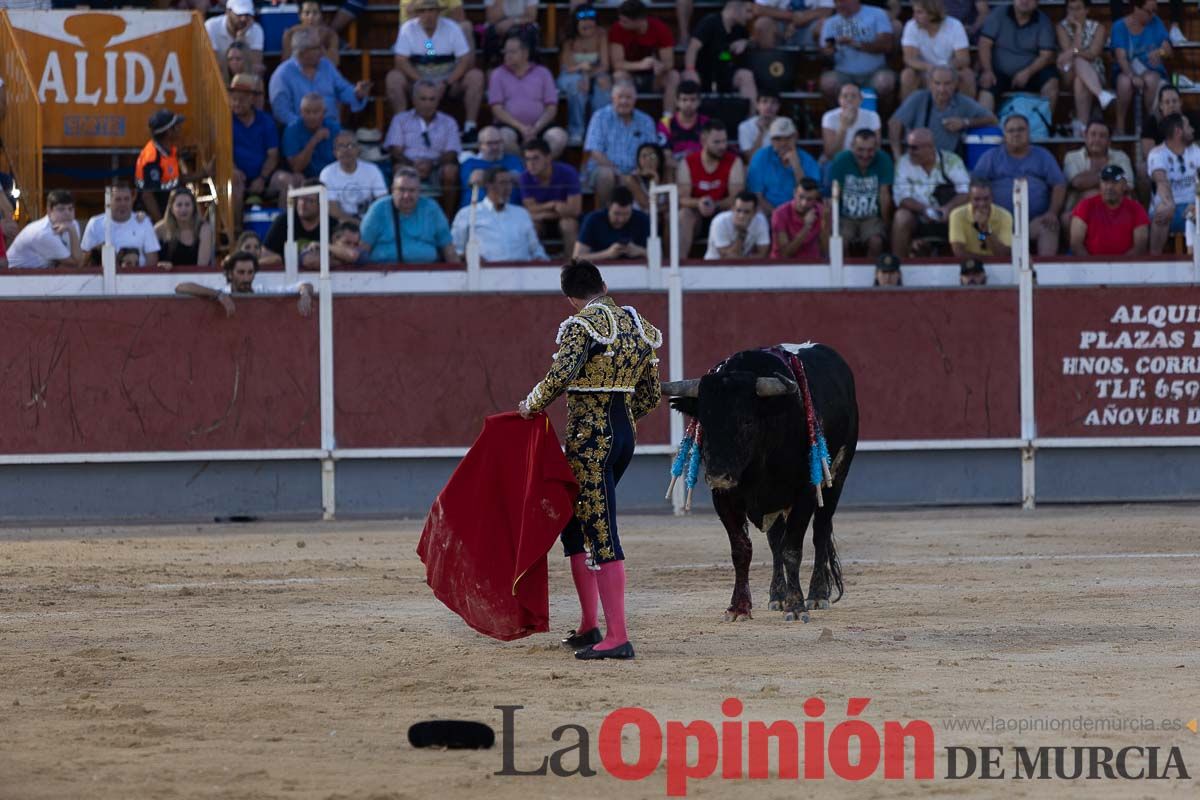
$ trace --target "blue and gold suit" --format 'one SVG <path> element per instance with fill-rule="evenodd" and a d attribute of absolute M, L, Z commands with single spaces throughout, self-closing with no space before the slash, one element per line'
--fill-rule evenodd
<path fill-rule="evenodd" d="M 530 413 L 540 412 L 562 393 L 567 393 L 566 456 L 581 487 L 573 517 L 561 535 L 567 556 L 587 551 L 596 564 L 624 559 L 616 524 L 615 487 L 632 458 L 636 436 L 636 421 L 654 409 L 661 398 L 656 350 L 662 344 L 662 334 L 631 307 L 619 307 L 609 296 L 601 296 L 561 324 L 556 342 L 560 346 L 548 375 L 529 393 L 525 403 Z"/>

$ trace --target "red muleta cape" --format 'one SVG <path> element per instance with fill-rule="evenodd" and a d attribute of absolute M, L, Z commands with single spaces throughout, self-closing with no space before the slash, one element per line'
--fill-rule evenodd
<path fill-rule="evenodd" d="M 478 632 L 505 641 L 549 630 L 548 574 L 546 556 L 570 518 L 579 488 L 548 417 L 543 413 L 527 421 L 514 412 L 486 417 L 483 430 L 431 507 L 417 550 L 427 572 L 427 581 L 436 597 Z"/>

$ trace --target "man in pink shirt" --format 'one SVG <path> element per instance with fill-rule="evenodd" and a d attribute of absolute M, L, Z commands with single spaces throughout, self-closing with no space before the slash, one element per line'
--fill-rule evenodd
<path fill-rule="evenodd" d="M 552 160 L 559 157 L 567 142 L 567 133 L 559 127 L 549 127 L 557 114 L 558 92 L 554 77 L 546 67 L 531 63 L 528 43 L 515 31 L 504 42 L 504 63 L 492 72 L 489 82 L 488 99 L 494 118 L 501 128 L 508 152 L 518 153 L 522 144 L 541 137 L 550 145 Z"/>
<path fill-rule="evenodd" d="M 797 184 L 792 202 L 781 205 L 773 213 L 771 219 L 772 247 L 770 257 L 776 259 L 820 259 L 828 252 L 828 233 L 826 229 L 819 184 L 813 178 L 805 177 Z"/>

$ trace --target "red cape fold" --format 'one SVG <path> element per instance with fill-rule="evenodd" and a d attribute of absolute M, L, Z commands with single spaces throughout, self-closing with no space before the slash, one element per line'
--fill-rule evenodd
<path fill-rule="evenodd" d="M 561 449 L 550 419 L 543 413 L 527 421 L 514 412 L 487 417 L 482 431 L 435 501 L 428 517 L 416 552 L 426 566 L 427 582 L 437 598 L 479 633 L 506 641 L 549 630 L 548 570 L 546 556 L 571 517 L 579 486 Z"/>

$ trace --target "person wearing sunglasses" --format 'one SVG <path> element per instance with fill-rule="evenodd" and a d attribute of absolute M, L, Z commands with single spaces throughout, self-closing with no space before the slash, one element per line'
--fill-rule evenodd
<path fill-rule="evenodd" d="M 1177 113 L 1165 118 L 1160 125 L 1165 140 L 1147 155 L 1147 165 L 1154 188 L 1154 196 L 1149 209 L 1152 221 L 1150 237 L 1150 254 L 1161 254 L 1170 234 L 1184 232 L 1187 218 L 1194 217 L 1197 174 L 1200 169 L 1200 148 L 1194 143 L 1195 132 L 1187 116 Z"/>
<path fill-rule="evenodd" d="M 437 82 L 421 79 L 413 86 L 413 109 L 396 114 L 392 120 L 383 143 L 389 152 L 395 166 L 412 166 L 423 182 L 433 182 L 441 187 L 442 206 L 449 217 L 457 210 L 459 191 L 459 166 L 458 155 L 463 147 L 457 123 L 448 114 L 437 110 L 441 93 Z"/>
<path fill-rule="evenodd" d="M 409 8 L 412 17 L 402 24 L 393 48 L 396 63 L 386 78 L 387 97 L 395 113 L 407 110 L 409 89 L 416 93 L 416 84 L 423 80 L 432 82 L 438 92 L 438 103 L 446 92 L 453 98 L 462 100 L 465 115 L 464 134 L 473 143 L 477 128 L 477 122 L 484 95 L 484 77 L 482 71 L 474 66 L 474 51 L 462 29 L 458 24 L 441 16 L 439 0 L 414 0 Z"/>

